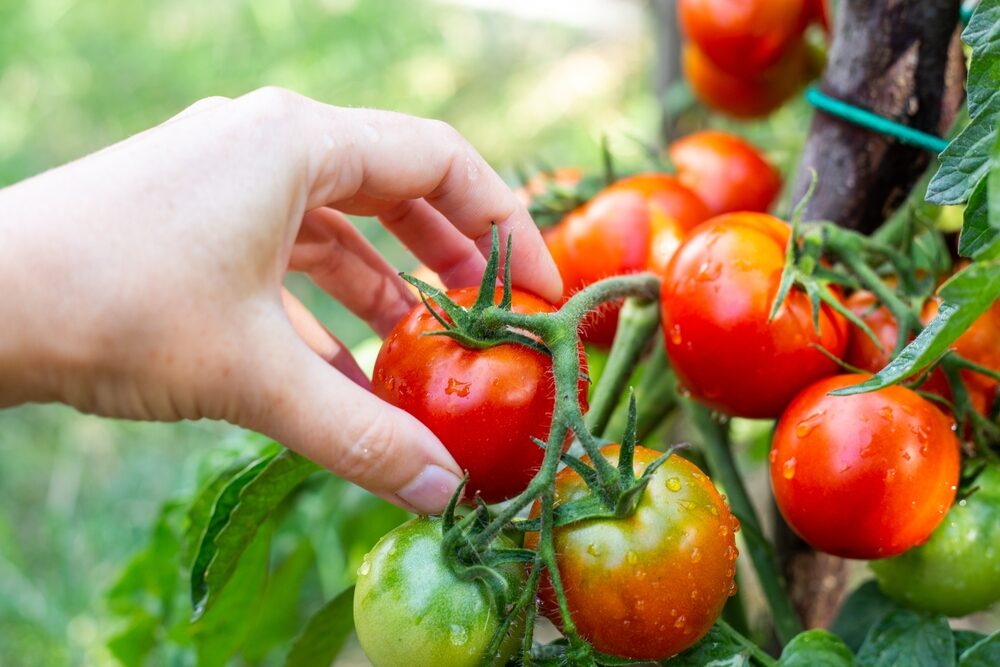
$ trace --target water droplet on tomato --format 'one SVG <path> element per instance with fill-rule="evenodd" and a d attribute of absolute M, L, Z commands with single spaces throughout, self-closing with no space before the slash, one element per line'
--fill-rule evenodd
<path fill-rule="evenodd" d="M 599 557 L 601 554 L 600 548 L 596 544 L 592 543 L 588 545 L 587 550 L 588 554 L 594 557 Z"/>
<path fill-rule="evenodd" d="M 730 585 L 728 592 L 728 596 L 730 597 L 735 596 L 738 591 L 738 587 L 734 580 Z"/>
<path fill-rule="evenodd" d="M 894 481 L 897 473 L 895 468 L 888 468 L 885 473 L 885 482 L 890 483 Z"/>
<path fill-rule="evenodd" d="M 370 573 L 371 565 L 367 555 L 365 556 L 360 566 L 357 571 L 357 576 L 366 576 Z"/>
<path fill-rule="evenodd" d="M 891 422 L 893 421 L 893 409 L 887 405 L 882 407 L 878 411 L 879 416 L 888 421 Z"/>
<path fill-rule="evenodd" d="M 674 324 L 670 330 L 670 340 L 673 345 L 681 345 L 683 338 L 682 340 L 681 328 L 679 324 Z"/>
<path fill-rule="evenodd" d="M 713 262 L 706 260 L 700 265 L 696 274 L 696 279 L 703 282 L 713 281 L 719 278 L 722 271 L 722 267 L 721 263 Z"/>
<path fill-rule="evenodd" d="M 692 589 L 690 593 L 690 596 L 692 600 L 696 600 L 698 598 L 699 594 L 698 590 L 696 589 Z"/>
<path fill-rule="evenodd" d="M 460 625 L 456 624 L 451 624 L 449 637 L 451 642 L 454 646 L 461 646 L 467 643 L 469 639 L 469 635 L 467 629 Z"/>
<path fill-rule="evenodd" d="M 729 530 L 730 530 L 727 526 L 723 525 L 718 526 L 718 531 L 721 537 L 727 537 L 729 534 Z"/>
<path fill-rule="evenodd" d="M 667 479 L 665 484 L 668 489 L 673 492 L 679 492 L 682 487 L 681 481 L 676 477 L 671 477 Z"/>
<path fill-rule="evenodd" d="M 682 501 L 679 503 L 682 508 L 689 511 L 694 509 L 695 507 L 694 503 L 690 501 Z"/>
<path fill-rule="evenodd" d="M 637 554 L 633 551 L 630 550 L 626 552 L 626 561 L 631 565 L 637 564 L 638 559 Z"/>
<path fill-rule="evenodd" d="M 713 505 L 709 505 L 709 512 L 714 516 L 718 516 L 719 512 L 717 508 Z"/>
<path fill-rule="evenodd" d="M 796 461 L 795 457 L 791 457 L 784 462 L 782 466 L 782 475 L 786 480 L 790 480 L 794 478 L 795 474 L 796 465 Z"/>
<path fill-rule="evenodd" d="M 904 404 L 901 405 L 902 410 L 908 415 L 914 415 L 914 411 L 912 407 L 904 403 Z"/>
<path fill-rule="evenodd" d="M 679 629 L 684 627 L 686 623 L 686 617 L 683 615 L 679 615 L 674 623 L 674 627 Z"/>
<path fill-rule="evenodd" d="M 471 383 L 461 381 L 455 378 L 449 378 L 445 393 L 452 395 L 456 395 L 463 398 L 468 396 L 470 391 Z"/>
<path fill-rule="evenodd" d="M 822 410 L 807 416 L 798 422 L 795 428 L 796 437 L 804 438 L 816 428 L 822 420 L 823 416 L 825 415 L 825 411 Z"/>
<path fill-rule="evenodd" d="M 694 564 L 701 560 L 702 556 L 700 549 L 696 547 L 691 550 L 691 560 Z"/>
<path fill-rule="evenodd" d="M 772 463 L 776 462 L 776 461 L 778 457 L 778 453 L 776 449 L 771 449 L 770 453 L 769 454 L 769 461 Z"/>

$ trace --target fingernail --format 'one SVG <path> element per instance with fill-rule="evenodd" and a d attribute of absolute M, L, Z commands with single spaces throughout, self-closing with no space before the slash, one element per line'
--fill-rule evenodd
<path fill-rule="evenodd" d="M 459 477 L 453 473 L 436 465 L 431 464 L 424 467 L 418 476 L 396 494 L 403 502 L 409 505 L 422 514 L 433 514 L 442 511 L 446 506 L 461 481 Z"/>

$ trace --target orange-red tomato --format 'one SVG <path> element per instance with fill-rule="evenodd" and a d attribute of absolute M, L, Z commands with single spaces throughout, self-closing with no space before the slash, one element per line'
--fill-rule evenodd
<path fill-rule="evenodd" d="M 471 499 L 477 491 L 489 503 L 502 501 L 522 491 L 540 467 L 544 453 L 530 438 L 546 439 L 551 422 L 555 389 L 550 356 L 515 342 L 482 349 L 467 349 L 448 336 L 423 334 L 443 329 L 423 304 L 418 305 L 396 325 L 381 347 L 373 372 L 373 391 L 378 397 L 412 414 L 435 433 L 469 477 L 466 498 Z M 512 310 L 519 313 L 543 313 L 555 311 L 555 306 L 530 293 L 514 289 Z M 446 292 L 459 306 L 470 307 L 474 302 L 479 288 L 463 288 Z M 586 405 L 587 382 L 581 378 L 578 395 L 582 405 Z M 503 290 L 497 288 L 494 299 L 499 302 Z"/>
<path fill-rule="evenodd" d="M 682 66 L 684 74 L 696 97 L 704 104 L 719 112 L 738 118 L 754 118 L 766 116 L 781 106 L 797 92 L 813 75 L 813 63 L 807 47 L 800 40 L 787 55 L 769 68 L 753 76 L 743 76 L 731 74 L 720 69 L 695 46 L 691 44 L 685 45 L 682 54 Z"/>
<path fill-rule="evenodd" d="M 618 181 L 600 192 L 584 206 L 566 216 L 554 230 L 545 235 L 548 247 L 562 276 L 566 298 L 586 286 L 607 277 L 649 270 L 661 271 L 687 232 L 709 216 L 706 205 L 676 178 L 667 174 L 651 173 L 629 177 Z M 619 306 L 611 304 L 585 319 L 582 330 L 585 341 L 610 346 L 616 329 Z"/>
<path fill-rule="evenodd" d="M 684 650 L 700 639 L 718 618 L 728 597 L 735 593 L 734 574 L 737 555 L 734 534 L 739 524 L 710 480 L 695 465 L 675 454 L 656 470 L 634 514 L 624 520 L 597 519 L 572 524 L 553 531 L 554 546 L 571 616 L 579 633 L 603 653 L 640 660 L 660 660 Z M 567 467 L 556 476 L 556 506 L 586 496 L 590 491 L 577 473 Z M 545 579 L 540 589 L 544 612 L 558 625 L 561 621 L 550 583 Z M 634 456 L 636 477 L 661 453 L 638 446 Z M 616 466 L 620 447 L 612 444 L 601 451 Z M 528 533 L 525 540 L 526 548 L 537 549 L 538 533 Z M 537 502 L 532 515 L 539 515 Z"/>
<path fill-rule="evenodd" d="M 837 371 L 837 365 L 815 348 L 818 344 L 839 357 L 843 355 L 848 336 L 845 319 L 825 304 L 820 307 L 818 332 L 814 326 L 810 301 L 805 292 L 793 287 L 773 320 L 768 319 L 780 284 L 790 230 L 786 223 L 768 214 L 743 212 L 718 216 L 697 227 L 680 246 L 666 270 L 661 287 L 661 316 L 667 354 L 683 386 L 698 400 L 729 415 L 759 418 L 777 417 L 799 390 L 816 380 Z"/>
<path fill-rule="evenodd" d="M 792 529 L 815 549 L 846 558 L 873 559 L 894 556 L 924 542 L 942 520 L 953 502 L 959 478 L 960 448 L 950 420 L 931 403 L 906 387 L 892 386 L 873 392 L 840 397 L 828 393 L 866 380 L 867 375 L 841 375 L 821 380 L 807 388 L 793 400 L 777 424 L 770 459 L 770 476 L 777 506 Z"/>
<path fill-rule="evenodd" d="M 678 0 L 678 14 L 683 32 L 714 65 L 722 71 L 741 76 L 756 75 L 773 65 L 793 49 L 796 42 L 800 40 L 812 9 L 805 0 Z"/>
<path fill-rule="evenodd" d="M 872 329 L 882 346 L 882 350 L 859 328 L 851 326 L 845 361 L 852 366 L 874 373 L 879 371 L 891 361 L 898 334 L 898 323 L 890 311 L 880 304 L 872 293 L 863 290 L 853 293 L 845 303 Z M 1000 302 L 996 302 L 955 341 L 951 348 L 964 357 L 984 367 L 1000 372 Z M 963 370 L 961 374 L 973 406 L 981 414 L 987 414 L 996 394 L 998 385 L 992 378 L 970 370 Z M 936 368 L 919 387 L 923 391 L 934 393 L 948 399 L 952 396 L 949 384 L 942 370 Z M 928 301 L 924 308 L 921 319 L 927 325 L 937 313 L 938 305 L 937 299 Z"/>
<path fill-rule="evenodd" d="M 668 156 L 676 168 L 678 178 L 704 201 L 713 215 L 741 211 L 767 212 L 782 187 L 781 176 L 756 148 L 742 138 L 725 132 L 708 130 L 694 133 L 675 141 L 668 149 Z"/>

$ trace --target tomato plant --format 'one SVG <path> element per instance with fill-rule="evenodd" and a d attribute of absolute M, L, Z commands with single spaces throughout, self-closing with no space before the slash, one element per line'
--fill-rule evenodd
<path fill-rule="evenodd" d="M 554 544 L 570 614 L 580 634 L 602 652 L 627 658 L 652 660 L 666 658 L 688 648 L 708 632 L 728 598 L 735 593 L 736 531 L 739 525 L 713 484 L 695 465 L 678 456 L 671 456 L 653 474 L 646 492 L 631 516 L 625 519 L 591 520 L 555 530 Z M 577 472 L 567 467 L 556 478 L 556 506 L 586 497 L 591 490 Z M 550 583 L 540 589 L 545 612 L 558 624 L 562 621 Z M 639 476 L 661 453 L 637 446 L 634 453 L 635 472 Z M 618 464 L 620 447 L 614 444 L 600 450 L 614 466 Z M 530 549 L 537 546 L 537 533 L 528 533 L 525 543 Z M 540 506 L 536 504 L 532 513 L 537 516 Z"/>
<path fill-rule="evenodd" d="M 818 344 L 837 357 L 843 354 L 847 340 L 846 324 L 841 315 L 824 303 L 819 311 L 818 329 L 812 321 L 812 307 L 805 293 L 793 289 L 773 319 L 769 317 L 778 293 L 790 231 L 788 225 L 770 215 L 755 213 L 736 213 L 716 217 L 697 228 L 680 246 L 662 280 L 661 311 L 667 354 L 682 384 L 694 397 L 728 414 L 761 418 L 777 416 L 799 390 L 814 381 L 837 370 L 834 362 L 815 348 Z"/>
<path fill-rule="evenodd" d="M 359 641 L 374 667 L 393 667 L 397 665 L 431 665 L 443 667 L 477 667 L 481 665 L 503 665 L 517 646 L 518 638 L 515 632 L 503 644 L 499 655 L 490 660 L 486 650 L 499 624 L 504 609 L 484 582 L 460 578 L 445 558 L 442 549 L 442 523 L 440 519 L 416 518 L 388 532 L 364 559 L 359 569 L 354 601 L 354 619 Z M 504 584 L 513 590 L 524 584 L 523 568 L 510 564 L 499 569 Z"/>
<path fill-rule="evenodd" d="M 955 504 L 928 540 L 896 557 L 872 562 L 871 566 L 883 591 L 901 603 L 919 610 L 951 616 L 962 616 L 985 609 L 1000 600 L 1000 469 L 990 464 L 975 479 L 976 490 L 968 497 Z"/>
<path fill-rule="evenodd" d="M 686 233 L 710 215 L 705 204 L 676 178 L 665 174 L 652 173 L 636 175 L 619 180 L 599 193 L 583 207 L 571 213 L 554 229 L 546 235 L 547 244 L 563 278 L 565 298 L 584 287 L 606 277 L 642 271 L 650 268 L 662 269 Z M 617 325 L 618 308 L 608 305 L 584 322 L 584 340 L 602 345 L 610 345 Z"/>
<path fill-rule="evenodd" d="M 706 130 L 682 137 L 668 147 L 667 154 L 677 171 L 677 177 L 706 203 L 712 215 L 742 211 L 768 212 L 782 186 L 780 174 L 753 145 L 737 136 L 726 132 Z"/>
<path fill-rule="evenodd" d="M 809 544 L 822 551 L 848 558 L 874 559 L 894 556 L 925 541 L 941 522 L 954 499 L 959 479 L 959 445 L 950 421 L 935 406 L 912 391 L 898 386 L 850 396 L 830 396 L 829 392 L 861 382 L 866 376 L 840 375 L 811 384 L 790 403 L 777 424 L 770 457 L 770 474 L 776 502 L 789 525 Z"/>
<path fill-rule="evenodd" d="M 462 468 L 469 473 L 468 495 L 480 494 L 487 503 L 503 501 L 522 490 L 537 471 L 544 453 L 531 440 L 547 435 L 552 416 L 554 388 L 550 358 L 543 352 L 514 342 L 481 349 L 468 348 L 449 336 L 428 334 L 445 331 L 438 317 L 448 317 L 439 309 L 436 317 L 421 303 L 402 319 L 386 338 L 374 367 L 373 390 L 377 396 L 417 417 L 439 437 Z M 512 296 L 513 313 L 550 313 L 555 307 L 530 293 L 515 290 Z M 476 287 L 447 291 L 446 295 L 462 308 L 472 306 L 478 294 Z M 579 401 L 586 402 L 587 381 L 579 380 Z M 495 301 L 502 299 L 502 290 L 496 288 Z"/>

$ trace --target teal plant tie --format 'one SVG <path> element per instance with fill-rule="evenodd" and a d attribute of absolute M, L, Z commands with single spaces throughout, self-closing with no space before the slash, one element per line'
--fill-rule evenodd
<path fill-rule="evenodd" d="M 960 9 L 960 19 L 963 24 L 967 25 L 969 22 L 975 10 L 976 6 L 974 3 L 965 3 Z"/>
<path fill-rule="evenodd" d="M 867 129 L 895 138 L 901 142 L 918 147 L 937 154 L 941 153 L 950 142 L 937 136 L 902 124 L 825 94 L 817 86 L 811 86 L 807 89 L 805 97 L 811 105 L 830 115 Z"/>

